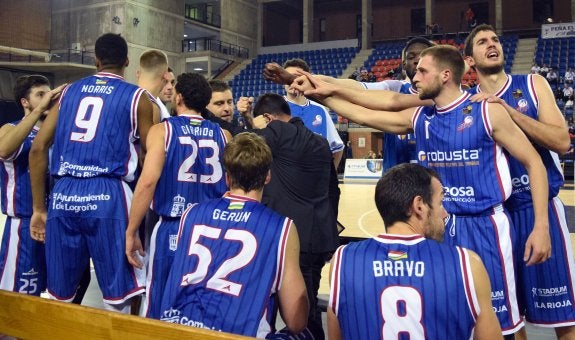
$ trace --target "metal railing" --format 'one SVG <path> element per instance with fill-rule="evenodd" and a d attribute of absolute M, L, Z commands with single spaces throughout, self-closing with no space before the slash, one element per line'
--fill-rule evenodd
<path fill-rule="evenodd" d="M 94 65 L 95 60 L 94 56 L 94 52 L 81 51 L 70 49 L 51 49 L 49 50 L 29 50 L 32 52 L 42 52 L 46 54 L 46 56 L 42 56 L 31 53 L 27 55 L 20 53 L 15 53 L 8 51 L 0 51 L 0 61 L 17 62 L 41 62 L 64 63 L 74 63 L 88 65 Z"/>
<path fill-rule="evenodd" d="M 186 39 L 182 40 L 182 52 L 212 51 L 236 57 L 244 58 L 245 59 L 249 58 L 249 49 L 244 47 L 228 43 L 223 42 L 219 40 L 212 39 L 206 38 L 200 38 L 196 39 Z"/>

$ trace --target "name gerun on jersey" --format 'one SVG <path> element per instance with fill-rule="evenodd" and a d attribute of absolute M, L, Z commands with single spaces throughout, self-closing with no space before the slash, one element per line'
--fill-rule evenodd
<path fill-rule="evenodd" d="M 180 127 L 183 134 L 188 135 L 200 136 L 209 137 L 213 137 L 214 130 L 207 127 L 196 126 L 190 125 L 191 126 L 184 125 L 180 126 Z"/>
<path fill-rule="evenodd" d="M 215 209 L 212 214 L 212 219 L 225 221 L 240 222 L 247 222 L 251 214 L 251 212 L 246 212 L 242 211 L 236 212 L 230 212 L 225 210 Z"/>
<path fill-rule="evenodd" d="M 425 263 L 422 261 L 414 261 L 392 260 L 386 260 L 382 261 L 376 260 L 373 263 L 373 269 L 374 277 L 391 276 L 389 277 L 408 276 L 423 277 L 425 270 Z"/>
<path fill-rule="evenodd" d="M 104 94 L 108 94 L 108 95 L 112 93 L 114 89 L 114 86 L 98 85 L 83 85 L 81 91 L 81 92 L 86 93 Z"/>

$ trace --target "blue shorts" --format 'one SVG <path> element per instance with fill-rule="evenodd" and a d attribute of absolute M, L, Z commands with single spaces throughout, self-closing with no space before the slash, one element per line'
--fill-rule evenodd
<path fill-rule="evenodd" d="M 567 226 L 564 207 L 559 198 L 555 197 L 548 205 L 549 219 L 549 231 L 551 239 L 552 249 L 551 257 L 542 264 L 526 266 L 523 257 L 526 242 L 533 228 L 534 222 L 534 212 L 532 207 L 510 212 L 513 223 L 517 233 L 518 241 L 515 254 L 518 283 L 518 297 L 520 309 L 530 323 L 544 327 L 559 327 L 575 325 L 575 265 L 570 236 Z"/>
<path fill-rule="evenodd" d="M 146 298 L 143 305 L 144 316 L 151 318 L 160 319 L 161 315 L 161 304 L 165 286 L 167 281 L 174 257 L 177 246 L 177 240 L 180 218 L 170 218 L 160 217 L 153 230 L 150 243 L 149 265 L 146 280 Z"/>
<path fill-rule="evenodd" d="M 450 228 L 446 229 L 445 238 L 446 242 L 464 247 L 477 253 L 483 261 L 491 282 L 491 292 L 493 308 L 498 318 L 504 335 L 512 334 L 518 331 L 524 324 L 520 315 L 517 301 L 515 279 L 515 272 L 513 260 L 515 236 L 508 213 L 499 205 L 493 213 L 480 216 L 455 216 Z"/>
<path fill-rule="evenodd" d="M 26 217 L 20 218 L 7 216 L 0 251 L 0 289 L 32 295 L 39 296 L 42 291 L 46 289 L 46 264 L 44 244 L 33 240 L 30 235 L 30 218 Z"/>
<path fill-rule="evenodd" d="M 48 270 L 48 293 L 52 298 L 63 301 L 70 301 L 74 298 L 78 283 L 91 257 L 94 265 L 98 283 L 103 295 L 104 302 L 111 304 L 119 304 L 136 295 L 143 293 L 144 289 L 145 271 L 135 268 L 129 264 L 125 255 L 125 234 L 128 217 L 128 210 L 132 194 L 127 185 L 119 179 L 97 177 L 88 179 L 64 177 L 57 181 L 52 191 L 46 231 L 46 254 Z"/>

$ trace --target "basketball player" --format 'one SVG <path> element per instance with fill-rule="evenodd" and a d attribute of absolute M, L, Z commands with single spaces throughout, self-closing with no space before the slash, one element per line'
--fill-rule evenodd
<path fill-rule="evenodd" d="M 24 118 L 17 122 L 5 124 L 0 130 L 0 184 L 2 211 L 6 218 L 0 251 L 0 289 L 38 296 L 46 287 L 46 270 L 44 245 L 32 239 L 30 233 L 30 217 L 32 213 L 32 201 L 29 176 L 28 156 L 32 142 L 44 118 L 46 112 L 59 96 L 63 87 L 51 91 L 48 79 L 40 75 L 28 75 L 17 78 L 14 90 L 14 99 L 24 111 Z"/>
<path fill-rule="evenodd" d="M 165 106 L 160 99 L 159 95 L 169 81 L 168 60 L 166 54 L 160 50 L 152 49 L 141 53 L 139 68 L 137 71 L 137 85 L 148 92 L 153 103 L 155 104 L 154 109 L 154 123 L 158 123 L 166 118 L 170 117 L 170 114 Z"/>
<path fill-rule="evenodd" d="M 167 107 L 172 104 L 172 99 L 174 92 L 175 80 L 175 76 L 173 71 L 169 66 L 168 68 L 167 81 L 162 90 L 160 93 L 159 97 L 163 104 Z"/>
<path fill-rule="evenodd" d="M 385 224 L 387 233 L 368 240 L 349 244 L 339 248 L 332 258 L 330 299 L 327 312 L 329 339 L 363 339 L 374 338 L 377 333 L 381 339 L 397 339 L 409 336 L 410 339 L 471 339 L 502 339 L 501 331 L 491 304 L 491 290 L 488 275 L 482 262 L 475 252 L 441 243 L 445 229 L 444 221 L 448 216 L 442 204 L 444 192 L 438 176 L 433 170 L 414 164 L 401 164 L 389 170 L 379 181 L 375 190 L 376 205 Z"/>
<path fill-rule="evenodd" d="M 144 255 L 141 241 L 138 234 L 138 229 L 151 203 L 152 210 L 161 217 L 153 230 L 151 238 L 150 255 L 146 286 L 146 299 L 143 310 L 145 316 L 159 319 L 162 294 L 175 250 L 178 227 L 181 215 L 187 206 L 222 196 L 227 189 L 221 161 L 226 140 L 231 139 L 231 135 L 214 123 L 203 119 L 200 113 L 210 100 L 211 88 L 201 74 L 185 73 L 177 77 L 173 107 L 177 113 L 177 117 L 170 117 L 162 123 L 153 126 L 148 135 L 146 160 L 135 190 L 126 236 L 126 255 L 130 264 L 140 268 L 144 267 L 137 255 Z"/>
<path fill-rule="evenodd" d="M 170 272 L 162 302 L 162 320 L 174 323 L 262 338 L 270 333 L 270 313 L 273 308 L 270 298 L 276 292 L 279 297 L 279 308 L 288 329 L 296 334 L 306 326 L 308 305 L 304 282 L 298 265 L 299 249 L 298 235 L 291 220 L 274 212 L 260 203 L 263 187 L 270 179 L 270 168 L 272 161 L 272 152 L 263 139 L 252 133 L 243 133 L 236 136 L 225 148 L 223 161 L 226 169 L 226 180 L 231 190 L 224 197 L 191 206 L 184 212 L 178 234 L 178 245 L 173 265 Z"/>
<path fill-rule="evenodd" d="M 420 107 L 392 113 L 370 110 L 334 96 L 325 97 L 324 103 L 343 116 L 361 124 L 393 133 L 415 132 L 419 164 L 435 169 L 440 174 L 446 191 L 445 207 L 457 220 L 447 240 L 478 253 L 486 265 L 491 279 L 493 303 L 504 334 L 512 334 L 524 326 L 519 314 L 516 298 L 513 257 L 514 233 L 509 217 L 502 204 L 511 192 L 511 179 L 503 148 L 522 163 L 527 169 L 531 179 L 535 217 L 532 235 L 526 242 L 524 257 L 529 265 L 542 263 L 550 257 L 550 244 L 547 217 L 547 176 L 543 165 L 535 150 L 522 132 L 513 122 L 502 106 L 485 102 L 473 103 L 469 101 L 470 95 L 459 88 L 464 68 L 463 59 L 455 47 L 443 45 L 429 48 L 422 52 L 414 80 L 420 99 L 432 99 L 437 104 L 433 107 Z M 327 95 L 334 87 L 309 76 L 308 80 L 316 84 L 316 90 L 307 91 L 307 95 Z M 385 92 L 380 95 L 380 106 L 385 104 Z M 356 90 L 344 89 L 349 97 Z"/>
<path fill-rule="evenodd" d="M 149 128 L 152 124 L 152 105 L 144 90 L 123 80 L 124 69 L 128 64 L 128 51 L 126 41 L 118 35 L 109 33 L 103 35 L 96 40 L 95 47 L 97 74 L 80 80 L 70 85 L 64 90 L 59 103 L 52 108 L 33 143 L 30 153 L 30 162 L 35 164 L 30 170 L 33 199 L 33 214 L 31 220 L 32 238 L 41 241 L 46 240 L 46 253 L 48 273 L 46 290 L 52 299 L 69 302 L 73 299 L 79 279 L 91 256 L 107 310 L 129 312 L 130 298 L 144 292 L 144 272 L 130 265 L 124 256 L 125 232 L 132 193 L 126 182 L 132 181 L 138 158 L 134 144 L 140 137 L 144 143 Z M 48 148 L 53 144 L 49 173 L 57 179 L 51 195 L 48 214 L 45 201 L 45 177 L 48 161 Z"/>
<path fill-rule="evenodd" d="M 527 321 L 542 327 L 554 327 L 558 338 L 563 339 L 575 339 L 575 267 L 570 236 L 567 226 L 564 206 L 557 195 L 564 182 L 557 154 L 563 154 L 569 150 L 570 140 L 564 117 L 556 105 L 554 96 L 546 79 L 539 75 L 507 75 L 504 70 L 504 57 L 502 47 L 495 30 L 490 25 L 479 25 L 472 30 L 465 43 L 465 54 L 468 63 L 476 70 L 480 83 L 473 91 L 479 93 L 481 98 L 485 98 L 503 105 L 512 119 L 534 143 L 547 171 L 549 186 L 548 216 L 552 248 L 552 254 L 549 260 L 537 266 L 526 266 L 523 256 L 526 241 L 533 231 L 534 208 L 531 202 L 530 176 L 520 162 L 513 158 L 509 159 L 513 188 L 510 198 L 505 202 L 505 206 L 509 209 L 518 240 L 515 250 L 518 275 L 518 297 L 520 304 L 520 311 L 525 314 Z M 563 292 L 555 294 L 546 293 L 558 288 Z"/>

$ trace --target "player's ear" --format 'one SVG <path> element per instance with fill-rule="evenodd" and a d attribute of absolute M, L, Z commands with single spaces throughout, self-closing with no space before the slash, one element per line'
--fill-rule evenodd
<path fill-rule="evenodd" d="M 124 67 L 128 67 L 129 63 L 129 58 L 126 58 L 126 60 L 124 64 Z"/>
<path fill-rule="evenodd" d="M 267 185 L 271 180 L 271 170 L 268 170 L 265 181 L 264 185 Z"/>

